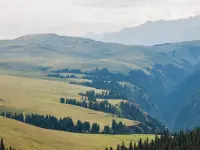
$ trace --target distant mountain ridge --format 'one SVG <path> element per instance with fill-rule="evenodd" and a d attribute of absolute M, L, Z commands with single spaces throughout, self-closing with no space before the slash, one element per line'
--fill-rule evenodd
<path fill-rule="evenodd" d="M 98 36 L 93 34 L 90 34 L 86 36 L 86 37 L 101 41 L 117 43 L 129 45 L 155 45 L 163 43 L 174 43 L 183 41 L 200 40 L 200 16 L 197 16 L 188 18 L 184 19 L 172 20 L 164 21 L 166 20 L 161 20 L 153 22 L 154 21 L 149 21 L 141 25 L 131 28 L 125 28 L 120 31 L 112 33 L 103 34 Z"/>

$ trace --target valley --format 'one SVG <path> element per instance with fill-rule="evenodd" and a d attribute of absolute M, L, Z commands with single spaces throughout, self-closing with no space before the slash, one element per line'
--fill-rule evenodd
<path fill-rule="evenodd" d="M 16 130 L 21 132 L 20 126 L 26 126 L 28 132 L 29 127 L 34 132 L 39 132 L 39 130 L 48 136 L 53 133 L 59 138 L 64 137 L 75 137 L 75 141 L 67 140 L 59 144 L 49 146 L 53 149 L 62 148 L 71 143 L 70 149 L 75 149 L 84 144 L 83 148 L 87 149 L 90 147 L 85 143 L 79 143 L 76 148 L 75 143 L 79 138 L 87 139 L 89 143 L 95 144 L 90 148 L 104 149 L 109 146 L 115 146 L 123 141 L 127 143 L 136 139 L 137 143 L 141 135 L 144 140 L 147 136 L 153 138 L 152 134 L 160 133 L 168 128 L 171 131 L 178 131 L 181 129 L 192 129 L 199 125 L 199 113 L 198 109 L 199 101 L 199 86 L 196 82 L 198 77 L 200 50 L 200 41 L 195 41 L 167 44 L 152 46 L 129 46 L 111 43 L 106 43 L 80 38 L 60 36 L 53 34 L 39 34 L 37 35 L 28 35 L 12 40 L 8 40 L 0 41 L 0 112 L 15 113 L 26 115 L 30 114 L 47 115 L 51 115 L 59 120 L 60 118 L 69 117 L 72 119 L 76 126 L 78 121 L 85 122 L 92 124 L 97 123 L 100 127 L 99 134 L 81 133 L 68 132 L 47 130 L 48 128 L 44 129 L 20 122 L 6 118 L 0 118 L 5 122 L 16 124 L 20 124 Z M 31 147 L 32 144 L 19 139 L 26 143 L 24 146 L 35 150 L 37 146 L 47 148 L 49 142 L 58 143 L 52 139 L 44 137 L 44 141 L 37 141 L 36 146 Z M 119 133 L 113 129 L 113 119 L 122 126 Z M 98 139 L 104 138 L 106 144 L 98 145 Z M 8 143 L 18 148 L 24 148 L 19 145 L 19 147 L 8 138 Z M 104 134 L 105 127 L 109 127 L 112 130 L 108 134 Z M 127 134 L 128 130 L 130 135 L 113 135 L 116 134 Z M 1 133 L 3 137 L 6 141 L 6 135 Z M 10 126 L 9 126 L 9 130 L 16 131 Z M 2 132 L 4 126 L 1 121 Z M 69 103 L 66 100 L 74 100 Z M 36 136 L 31 140 L 35 141 Z M 190 124 L 186 123 L 190 120 Z"/>
<path fill-rule="evenodd" d="M 119 0 L 0 0 L 0 127 L 0 150 L 200 150 L 200 29 L 200 0 Z"/>

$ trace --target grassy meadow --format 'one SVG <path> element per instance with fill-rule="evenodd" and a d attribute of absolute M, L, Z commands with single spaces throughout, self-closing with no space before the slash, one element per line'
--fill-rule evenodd
<path fill-rule="evenodd" d="M 0 100 L 1 98 L 0 105 L 0 110 L 6 111 L 17 112 L 30 113 L 49 114 L 53 115 L 57 117 L 65 117 L 70 116 L 76 122 L 77 120 L 93 122 L 99 123 L 101 128 L 107 125 L 111 125 L 112 120 L 114 117 L 117 121 L 121 121 L 127 125 L 137 124 L 138 122 L 133 121 L 126 119 L 121 118 L 117 118 L 111 114 L 95 111 L 75 106 L 64 104 L 60 104 L 59 99 L 61 97 L 81 99 L 81 97 L 77 94 L 80 92 L 84 92 L 88 90 L 94 90 L 97 92 L 101 92 L 101 90 L 86 87 L 79 85 L 72 85 L 68 83 L 61 82 L 49 80 L 37 79 L 26 78 L 22 77 L 18 77 L 7 75 L 0 75 Z"/>
<path fill-rule="evenodd" d="M 77 94 L 89 90 L 95 90 L 96 93 L 103 91 L 79 85 L 73 85 L 69 84 L 69 80 L 57 79 L 48 78 L 39 72 L 35 71 L 26 72 L 7 69 L 0 69 L 0 110 L 2 111 L 21 112 L 25 114 L 28 113 L 36 113 L 46 115 L 46 114 L 53 115 L 57 117 L 72 117 L 75 123 L 77 120 L 93 122 L 99 123 L 101 128 L 106 125 L 111 125 L 112 120 L 114 117 L 117 121 L 121 121 L 127 125 L 137 124 L 138 122 L 122 118 L 118 118 L 110 114 L 91 110 L 75 106 L 64 104 L 60 104 L 59 99 L 61 97 L 81 99 L 81 97 Z M 137 142 L 140 138 L 144 139 L 148 138 L 153 139 L 155 135 L 99 135 L 70 133 L 66 132 L 43 129 L 6 118 L 0 117 L 0 138 L 4 138 L 6 145 L 11 145 L 17 149 L 36 150 L 74 150 L 80 149 L 83 150 L 103 150 L 111 145 L 115 148 L 119 144 L 123 141 L 128 145 L 131 140 Z M 114 105 L 123 100 L 112 99 L 108 101 Z"/>
<path fill-rule="evenodd" d="M 121 144 L 123 140 L 127 146 L 128 145 L 130 141 L 137 142 L 140 138 L 144 139 L 149 138 L 149 140 L 154 139 L 154 135 L 100 135 L 84 134 L 70 133 L 66 132 L 49 130 L 36 127 L 16 121 L 5 118 L 0 117 L 0 137 L 4 138 L 6 146 L 7 145 L 11 145 L 17 149 L 26 150 L 77 150 L 81 149 L 82 150 L 103 150 L 107 147 L 111 146 L 116 149 L 117 144 Z"/>

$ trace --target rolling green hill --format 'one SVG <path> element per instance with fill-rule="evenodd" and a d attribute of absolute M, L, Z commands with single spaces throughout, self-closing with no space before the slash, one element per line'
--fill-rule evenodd
<path fill-rule="evenodd" d="M 39 34 L 37 35 L 29 35 L 25 36 L 12 40 L 8 40 L 0 41 L 0 50 L 1 54 L 0 58 L 0 63 L 8 65 L 28 67 L 53 67 L 54 69 L 59 68 L 78 68 L 82 69 L 89 70 L 93 69 L 97 67 L 105 67 L 110 70 L 119 72 L 121 71 L 126 72 L 133 69 L 142 69 L 146 70 L 147 66 L 151 68 L 156 62 L 163 64 L 167 64 L 170 62 L 177 61 L 173 57 L 161 54 L 158 51 L 163 48 L 157 47 L 133 46 L 127 46 L 118 44 L 110 43 L 105 43 L 94 41 L 89 39 L 85 39 L 72 37 L 59 36 L 54 34 Z M 171 49 L 175 49 L 173 45 Z"/>

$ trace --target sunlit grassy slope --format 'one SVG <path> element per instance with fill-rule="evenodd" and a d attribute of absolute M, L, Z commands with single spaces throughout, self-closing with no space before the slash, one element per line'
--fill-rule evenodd
<path fill-rule="evenodd" d="M 72 85 L 68 83 L 39 79 L 34 79 L 21 77 L 17 77 L 8 75 L 0 75 L 0 110 L 16 112 L 30 113 L 49 114 L 59 117 L 65 117 L 70 116 L 75 122 L 78 120 L 84 121 L 95 122 L 100 124 L 101 128 L 106 125 L 111 125 L 112 120 L 113 118 L 124 123 L 128 125 L 132 125 L 137 123 L 137 122 L 125 119 L 120 118 L 116 118 L 116 117 L 110 114 L 105 113 L 91 110 L 75 106 L 64 104 L 60 104 L 59 101 L 60 97 L 73 98 L 81 99 L 78 95 L 79 92 L 84 92 L 92 89 L 87 87 L 76 85 Z M 97 92 L 101 92 L 101 90 L 94 89 Z"/>
<path fill-rule="evenodd" d="M 55 131 L 43 129 L 26 124 L 13 120 L 12 120 L 5 118 L 0 117 L 0 138 L 4 138 L 6 145 L 11 145 L 16 148 L 18 149 L 25 150 L 81 150 L 104 150 L 106 147 L 113 146 L 115 149 L 118 143 L 119 144 L 123 142 L 124 140 L 127 145 L 129 141 L 133 141 L 137 142 L 140 138 L 145 139 L 148 137 L 150 140 L 154 138 L 154 135 L 115 135 L 117 136 L 111 135 L 100 135 L 82 134 L 70 133 L 59 131 Z"/>

